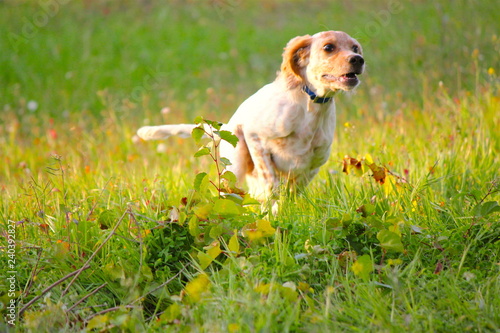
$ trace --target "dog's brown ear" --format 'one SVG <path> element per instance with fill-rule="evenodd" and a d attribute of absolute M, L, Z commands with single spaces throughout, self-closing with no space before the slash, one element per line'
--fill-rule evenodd
<path fill-rule="evenodd" d="M 289 41 L 283 52 L 283 61 L 281 67 L 281 74 L 286 77 L 290 86 L 294 87 L 300 84 L 303 80 L 301 76 L 301 69 L 307 65 L 308 63 L 310 48 L 312 41 L 312 37 L 309 35 L 302 36 L 296 37 Z"/>

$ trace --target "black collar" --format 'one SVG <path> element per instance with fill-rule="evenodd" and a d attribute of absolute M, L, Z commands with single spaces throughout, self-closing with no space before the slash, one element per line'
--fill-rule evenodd
<path fill-rule="evenodd" d="M 310 99 L 314 101 L 314 103 L 317 103 L 322 104 L 330 102 L 332 99 L 332 97 L 319 97 L 305 85 L 303 87 L 303 91 L 307 93 L 310 97 Z"/>

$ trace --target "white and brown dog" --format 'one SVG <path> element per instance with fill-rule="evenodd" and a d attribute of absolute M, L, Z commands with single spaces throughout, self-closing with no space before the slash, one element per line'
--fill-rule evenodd
<path fill-rule="evenodd" d="M 292 38 L 284 49 L 282 66 L 275 81 L 263 87 L 241 104 L 230 120 L 222 129 L 230 131 L 238 137 L 239 141 L 235 148 L 224 140 L 221 144 L 220 155 L 229 159 L 233 164 L 227 168 L 234 173 L 241 184 L 246 179 L 251 196 L 263 200 L 271 197 L 282 181 L 294 187 L 307 185 L 318 172 L 319 168 L 328 160 L 334 133 L 336 116 L 333 97 L 338 90 L 350 91 L 360 83 L 356 76 L 364 71 L 364 61 L 360 44 L 344 32 L 336 31 L 324 31 L 312 36 L 308 35 Z M 196 125 L 180 124 L 176 125 L 148 126 L 140 128 L 137 133 L 143 140 L 164 139 L 172 135 L 189 136 Z"/>

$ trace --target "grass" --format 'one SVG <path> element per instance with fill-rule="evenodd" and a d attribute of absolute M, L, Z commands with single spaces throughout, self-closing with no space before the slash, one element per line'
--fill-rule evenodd
<path fill-rule="evenodd" d="M 20 331 L 175 331 L 240 332 L 400 331 L 431 332 L 500 330 L 499 187 L 500 124 L 498 6 L 494 1 L 420 2 L 413 4 L 378 1 L 345 2 L 223 1 L 207 3 L 172 1 L 168 6 L 157 2 L 57 2 L 46 8 L 43 1 L 1 1 L 0 15 L 4 33 L 0 34 L 0 96 L 2 111 L 0 121 L 0 218 L 2 257 L 1 330 Z M 197 145 L 190 139 L 173 138 L 161 143 L 133 141 L 134 132 L 143 124 L 190 122 L 199 115 L 225 122 L 244 99 L 274 77 L 283 47 L 291 37 L 328 29 L 345 30 L 363 43 L 368 68 L 356 93 L 337 98 L 338 124 L 331 159 L 303 194 L 282 196 L 280 211 L 274 216 L 264 215 L 258 207 L 218 201 L 217 194 L 193 185 L 197 173 L 208 172 L 210 180 L 218 175 L 209 158 L 193 158 Z M 362 161 L 363 169 L 342 173 L 345 155 Z M 384 186 L 371 174 L 369 159 L 386 174 Z M 16 326 L 8 326 L 10 301 L 15 300 Z M 9 248 L 9 234 L 15 234 L 15 247 Z"/>

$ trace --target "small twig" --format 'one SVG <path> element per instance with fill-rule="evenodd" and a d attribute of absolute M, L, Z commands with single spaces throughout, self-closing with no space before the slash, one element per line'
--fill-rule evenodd
<path fill-rule="evenodd" d="M 74 305 L 69 308 L 66 312 L 71 312 L 74 308 L 80 304 L 88 298 L 93 295 L 98 291 L 107 285 L 107 282 L 106 282 L 92 291 L 92 292 L 85 296 L 74 304 Z"/>
<path fill-rule="evenodd" d="M 147 317 L 146 322 L 150 322 L 153 318 L 153 317 L 157 317 L 162 315 L 165 311 L 161 311 L 161 312 L 154 314 L 148 318 Z"/>
<path fill-rule="evenodd" d="M 184 266 L 178 273 L 171 278 L 166 281 L 156 288 L 141 296 L 136 299 L 132 302 L 129 304 L 133 304 L 139 300 L 143 299 L 145 297 L 150 294 L 154 293 L 154 292 L 168 284 L 181 274 L 189 265 L 188 266 Z M 147 319 L 148 323 L 153 317 L 158 316 L 165 312 L 165 311 L 159 312 L 161 313 L 156 313 L 156 309 L 155 308 L 155 313 L 149 318 Z"/>
<path fill-rule="evenodd" d="M 93 314 L 86 319 L 84 320 L 87 322 L 91 319 L 99 315 L 101 315 L 110 312 L 122 309 L 123 308 L 130 308 L 128 309 L 138 308 L 138 307 L 130 305 L 126 305 L 124 306 L 118 306 L 106 309 L 99 312 Z"/>
<path fill-rule="evenodd" d="M 486 194 L 480 201 L 478 204 L 479 205 L 483 203 L 486 198 L 492 194 L 493 194 L 500 191 L 500 190 L 494 190 L 498 185 L 496 179 L 492 181 L 491 180 L 491 185 Z"/>
<path fill-rule="evenodd" d="M 21 308 L 19 312 L 19 316 L 21 316 L 24 311 L 30 306 L 38 300 L 45 294 L 53 288 L 66 280 L 71 277 L 78 274 L 82 271 L 87 269 L 90 268 L 90 265 L 86 265 L 81 268 L 77 270 L 70 273 L 59 280 L 52 284 L 41 292 L 42 293 L 31 300 L 31 301 L 26 304 Z"/>
<path fill-rule="evenodd" d="M 100 250 L 109 240 L 113 235 L 118 227 L 121 223 L 128 212 L 128 210 L 123 213 L 123 214 L 118 221 L 108 236 L 98 247 L 92 254 L 86 262 L 85 265 L 88 265 L 90 262 L 97 254 Z M 66 288 L 62 293 L 61 296 L 64 296 L 68 291 L 71 286 L 78 277 L 81 272 L 83 271 L 83 266 L 82 269 L 78 270 L 75 276 L 70 282 Z"/>

